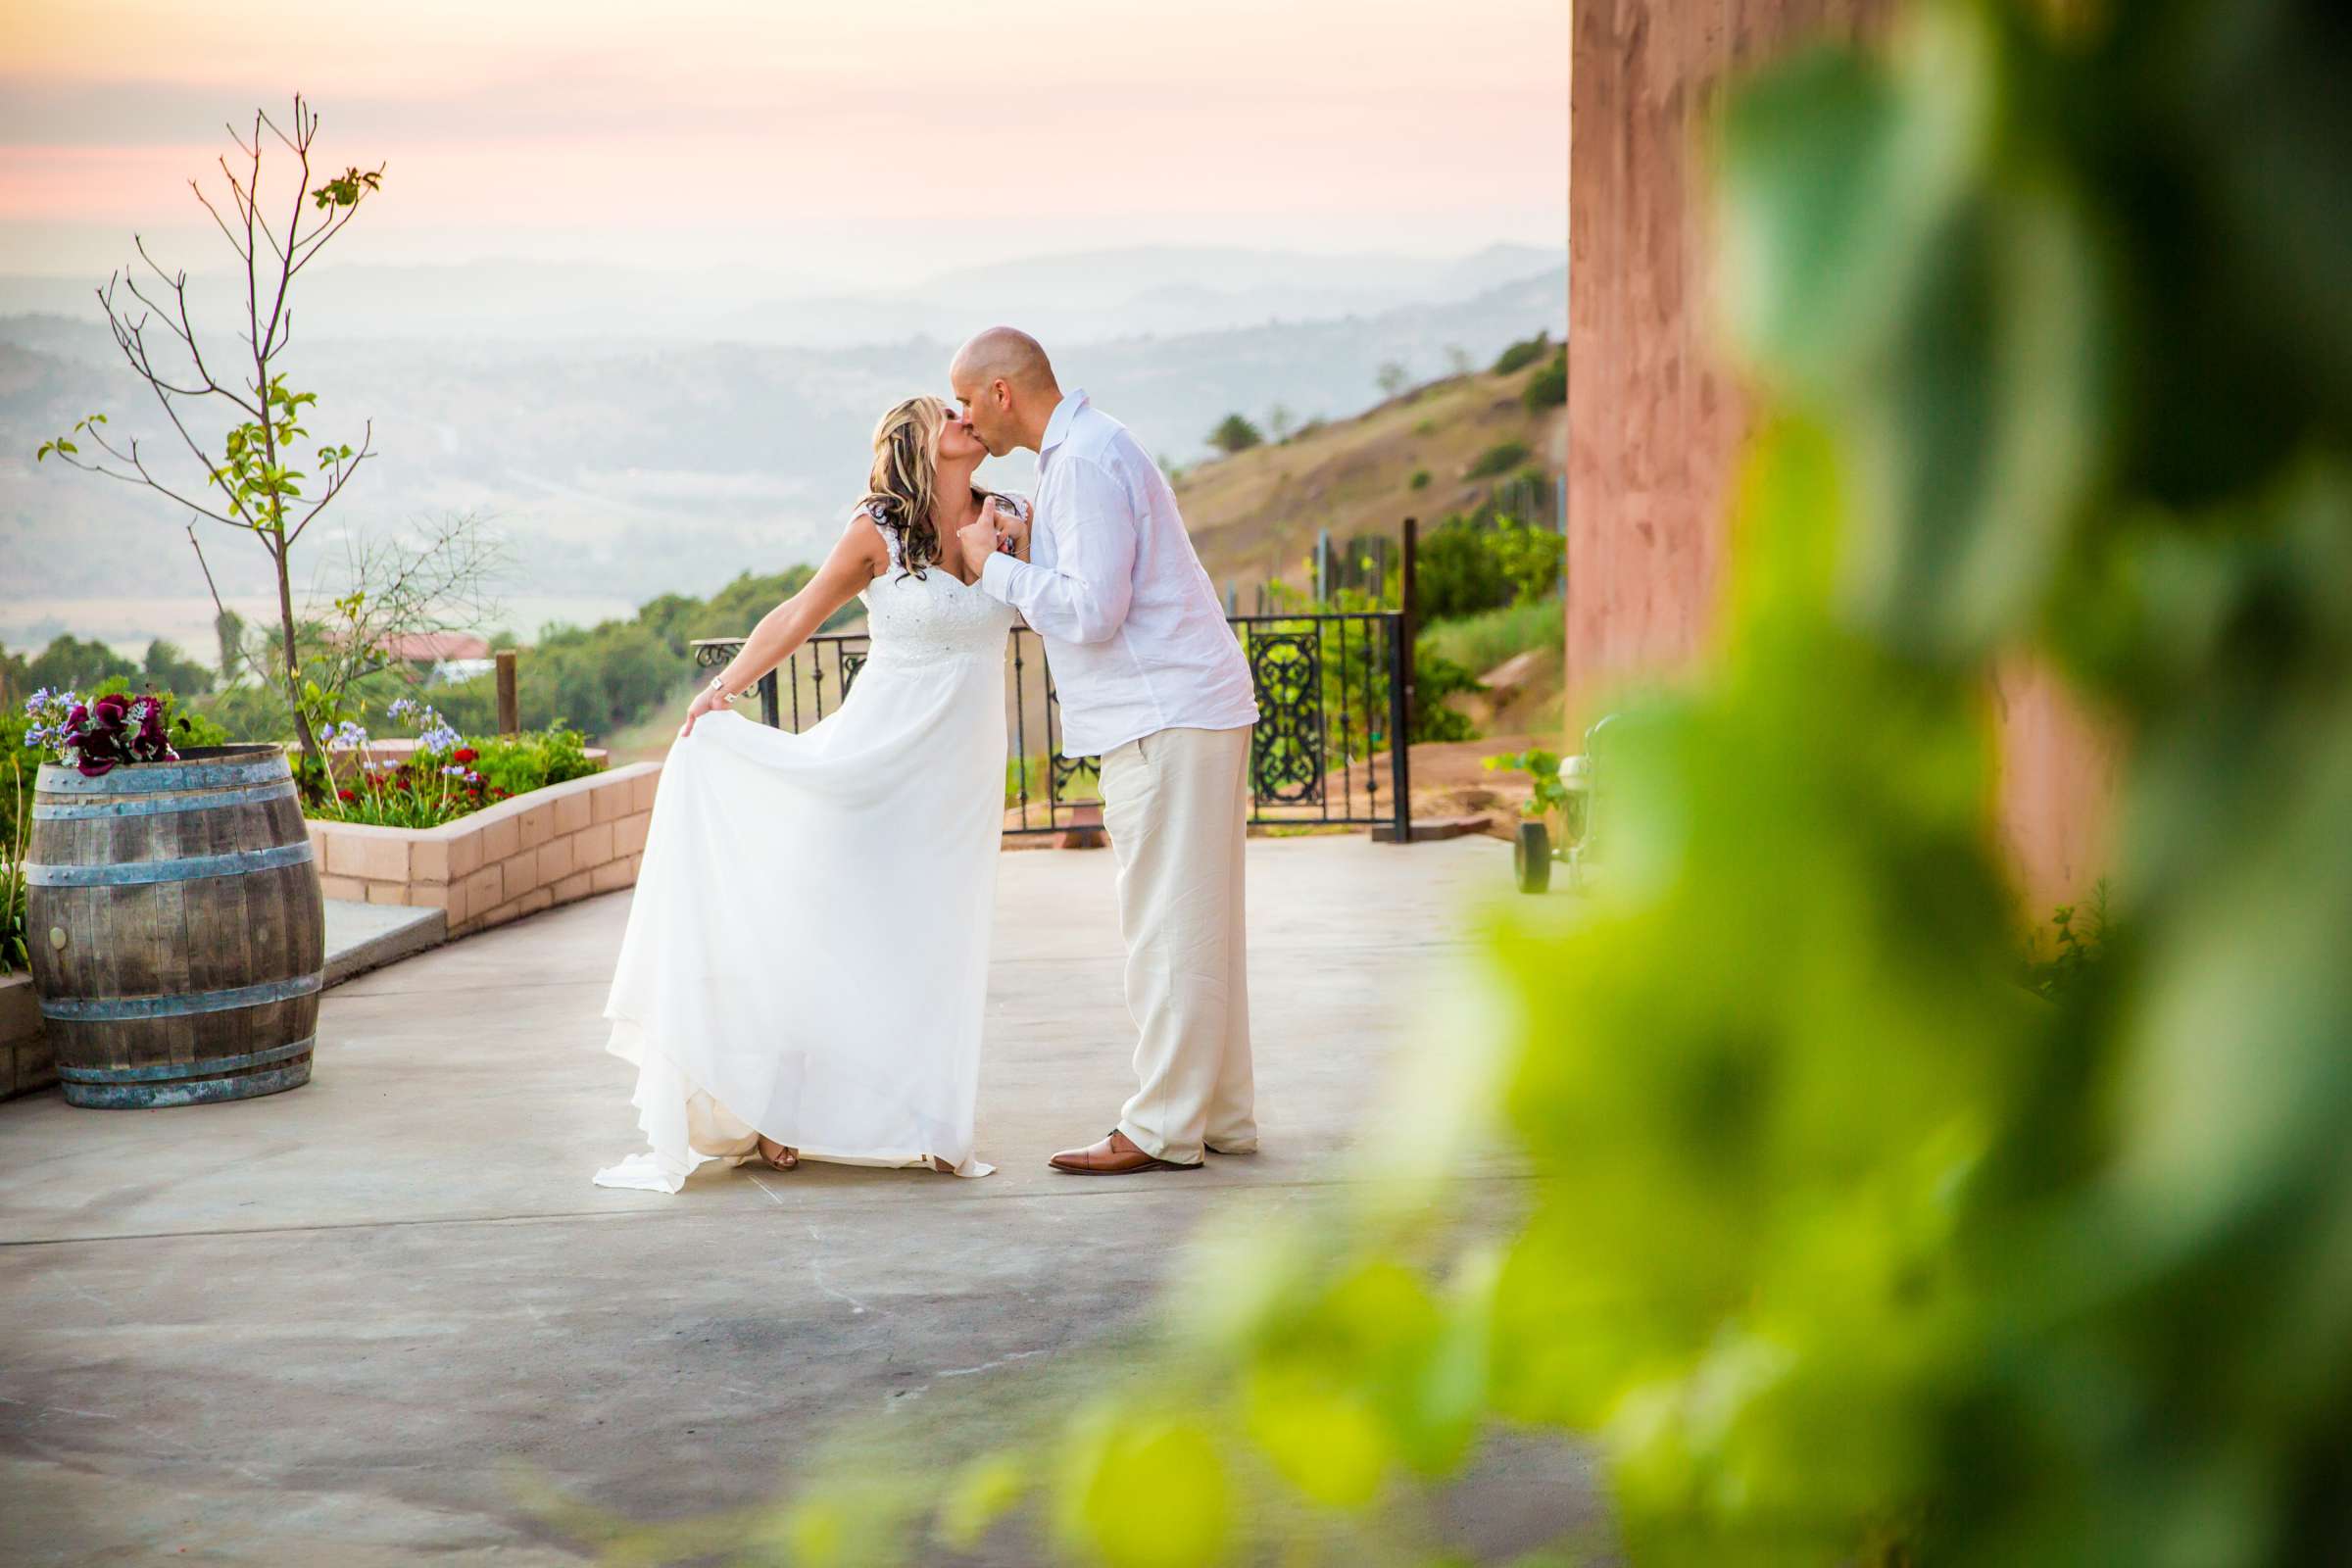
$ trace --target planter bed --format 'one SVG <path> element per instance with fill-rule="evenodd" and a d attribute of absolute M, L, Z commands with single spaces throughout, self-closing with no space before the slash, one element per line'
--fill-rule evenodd
<path fill-rule="evenodd" d="M 646 761 L 533 790 L 437 827 L 413 829 L 310 819 L 308 823 L 325 898 L 443 909 L 452 939 L 578 899 L 634 885 L 661 767 Z"/>
<path fill-rule="evenodd" d="M 370 759 L 383 762 L 399 763 L 409 760 L 416 752 L 419 742 L 412 737 L 391 737 L 382 739 L 370 739 L 365 748 L 333 749 L 326 752 L 327 767 L 338 784 L 349 784 L 358 771 L 362 761 Z M 601 770 L 609 765 L 610 756 L 608 749 L 600 747 L 583 747 L 584 756 Z M 299 745 L 289 742 L 285 747 L 290 760 L 301 754 Z"/>

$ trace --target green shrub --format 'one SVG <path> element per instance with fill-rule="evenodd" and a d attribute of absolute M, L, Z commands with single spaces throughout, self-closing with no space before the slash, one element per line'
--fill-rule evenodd
<path fill-rule="evenodd" d="M 183 705 L 176 705 L 171 720 L 171 730 L 174 748 L 215 747 L 230 744 L 232 738 L 227 729 L 202 710 Z"/>
<path fill-rule="evenodd" d="M 1476 479 L 1492 477 L 1507 473 L 1528 462 L 1532 455 L 1531 449 L 1523 442 L 1514 439 L 1495 444 L 1479 455 L 1465 471 L 1465 478 Z"/>
<path fill-rule="evenodd" d="M 1513 373 L 1542 359 L 1551 348 L 1547 329 L 1538 333 L 1535 337 L 1514 342 L 1504 349 L 1493 366 L 1493 373 L 1499 375 Z"/>
<path fill-rule="evenodd" d="M 1239 413 L 1230 414 L 1211 430 L 1206 438 L 1209 444 L 1227 455 L 1232 456 L 1262 444 L 1263 436 L 1256 426 Z"/>
<path fill-rule="evenodd" d="M 514 796 L 598 772 L 596 763 L 586 756 L 585 738 L 577 731 L 559 724 L 544 730 L 485 740 L 476 745 L 477 759 L 473 765 L 494 787 Z"/>
<path fill-rule="evenodd" d="M 1418 607 L 1425 619 L 1439 621 L 1485 613 L 1520 602 L 1548 596 L 1557 582 L 1564 552 L 1564 540 L 1557 534 L 1507 516 L 1467 516 L 1452 514 L 1421 540 L 1417 564 Z"/>
<path fill-rule="evenodd" d="M 1460 741 L 1476 738 L 1477 730 L 1469 716 L 1446 705 L 1446 697 L 1485 690 L 1472 671 L 1443 655 L 1427 641 L 1416 638 L 1414 646 L 1414 688 L 1409 736 L 1412 744 Z"/>
<path fill-rule="evenodd" d="M 183 696 L 195 695 L 210 691 L 215 683 L 215 674 L 211 667 L 186 657 L 176 645 L 162 639 L 150 641 L 142 662 L 144 676 L 156 688 Z"/>
<path fill-rule="evenodd" d="M 63 633 L 28 662 L 23 676 L 29 688 L 68 689 L 87 695 L 107 680 L 135 680 L 143 674 L 140 665 L 98 640 L 84 641 Z"/>
<path fill-rule="evenodd" d="M 1407 486 L 1409 490 L 1417 491 L 1427 488 L 1432 480 L 1431 472 L 1426 468 L 1415 468 L 1408 477 Z"/>
<path fill-rule="evenodd" d="M 1474 670 L 1489 671 L 1520 654 L 1535 649 L 1559 648 L 1565 635 L 1561 605 L 1553 599 L 1524 601 L 1463 617 L 1430 622 L 1422 629 L 1421 638 L 1446 657 Z"/>
<path fill-rule="evenodd" d="M 1530 414 L 1537 414 L 1546 409 L 1564 405 L 1567 399 L 1568 382 L 1565 353 L 1563 349 L 1549 365 L 1529 379 L 1521 393 L 1522 404 Z"/>
<path fill-rule="evenodd" d="M 1434 622 L 1481 613 L 1511 604 L 1516 588 L 1485 530 L 1464 519 L 1453 516 L 1420 539 L 1417 562 L 1417 609 L 1425 620 Z"/>

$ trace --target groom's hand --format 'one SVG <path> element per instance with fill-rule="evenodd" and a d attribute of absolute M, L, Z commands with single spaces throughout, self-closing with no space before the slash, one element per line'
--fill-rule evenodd
<path fill-rule="evenodd" d="M 966 564 L 975 573 L 986 564 L 989 556 L 997 551 L 1002 532 L 995 502 L 991 500 L 985 504 L 977 519 L 957 531 Z"/>

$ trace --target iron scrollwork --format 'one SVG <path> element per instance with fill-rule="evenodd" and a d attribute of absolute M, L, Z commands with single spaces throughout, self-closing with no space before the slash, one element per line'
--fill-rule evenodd
<path fill-rule="evenodd" d="M 1259 802 L 1290 806 L 1320 804 L 1324 798 L 1325 757 L 1320 637 L 1317 631 L 1292 632 L 1254 629 L 1249 640 L 1249 659 L 1260 713 L 1253 740 L 1251 762 L 1252 790 Z"/>

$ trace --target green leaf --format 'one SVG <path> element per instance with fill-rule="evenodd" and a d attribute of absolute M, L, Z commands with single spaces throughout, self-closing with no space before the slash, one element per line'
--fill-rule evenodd
<path fill-rule="evenodd" d="M 1278 1472 L 1306 1497 L 1331 1508 L 1363 1509 L 1376 1499 L 1393 1453 L 1382 1422 L 1363 1397 L 1336 1386 L 1328 1379 L 1298 1369 L 1261 1370 L 1250 1377 L 1245 1402 L 1247 1430 Z"/>
<path fill-rule="evenodd" d="M 936 1532 L 942 1543 L 960 1553 L 975 1550 L 995 1523 L 1018 1503 L 1029 1488 L 1028 1474 L 1020 1462 L 1007 1454 L 989 1454 L 967 1463 L 951 1484 L 940 1510 Z"/>
<path fill-rule="evenodd" d="M 2084 504 L 2112 424 L 2109 334 L 2099 269 L 2082 213 L 2067 192 L 2040 184 L 2017 187 L 1975 208 L 1947 233 L 1889 352 L 1900 372 L 1880 395 L 1855 398 L 1848 411 L 1848 445 L 1859 505 L 1846 576 L 1861 610 L 1893 644 L 1935 654 L 1980 651 L 2034 615 L 2076 513 Z"/>
<path fill-rule="evenodd" d="M 1849 382 L 1889 330 L 1989 135 L 1990 94 L 1984 24 L 1951 15 L 1948 8 L 1921 8 L 1920 29 L 1937 35 L 1912 49 L 1940 55 L 1932 66 L 1900 74 L 1852 52 L 1826 48 L 1800 55 L 1753 80 L 1733 97 L 1724 118 L 1718 203 L 1726 319 L 1736 343 L 1769 375 L 1818 395 Z"/>
<path fill-rule="evenodd" d="M 1231 1486 L 1213 1440 L 1200 1423 L 1191 1419 L 1134 1413 L 1131 1408 L 1104 1405 L 1079 1424 L 1059 1492 L 1061 1529 L 1076 1549 L 1089 1552 L 1111 1568 L 1205 1568 L 1226 1559 L 1234 1522 Z"/>

